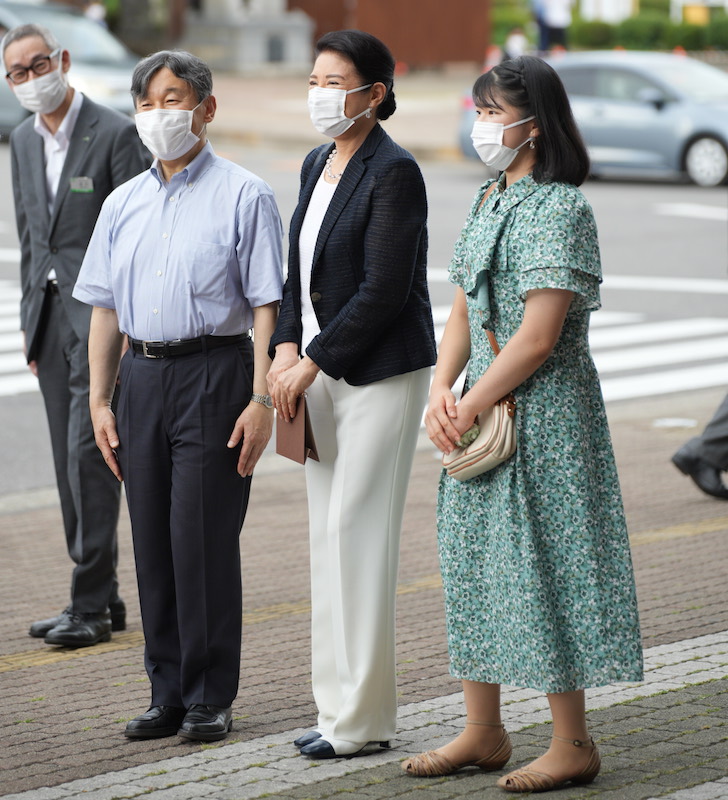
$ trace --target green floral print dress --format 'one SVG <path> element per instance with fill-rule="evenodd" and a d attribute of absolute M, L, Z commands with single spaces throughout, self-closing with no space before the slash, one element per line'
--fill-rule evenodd
<path fill-rule="evenodd" d="M 501 180 L 479 210 L 480 203 L 492 181 L 485 184 L 476 196 L 450 265 L 450 280 L 466 291 L 471 341 L 466 385 L 474 385 L 494 358 L 484 328 L 493 329 L 501 348 L 521 325 L 527 291 L 544 287 L 575 292 L 560 338 L 546 362 L 515 391 L 518 449 L 512 458 L 486 474 L 462 483 L 442 473 L 438 501 L 438 544 L 445 596 L 451 674 L 460 679 L 512 685 L 553 693 L 642 679 L 642 655 L 633 570 L 619 484 L 598 376 L 588 348 L 589 312 L 599 308 L 600 254 L 592 209 L 576 186 L 553 182 L 538 184 L 530 174 L 505 189 Z"/>

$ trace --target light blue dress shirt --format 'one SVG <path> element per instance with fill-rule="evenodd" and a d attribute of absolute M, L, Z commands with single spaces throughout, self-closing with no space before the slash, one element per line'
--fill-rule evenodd
<path fill-rule="evenodd" d="M 209 142 L 188 166 L 165 184 L 157 160 L 151 168 L 114 190 L 105 201 L 95 227 L 72 296 L 87 304 L 116 310 L 121 331 L 136 339 L 155 341 L 195 338 L 204 335 L 230 336 L 247 331 L 253 324 L 252 309 L 282 299 L 282 225 L 272 190 L 264 181 L 245 169 L 215 155 Z"/>

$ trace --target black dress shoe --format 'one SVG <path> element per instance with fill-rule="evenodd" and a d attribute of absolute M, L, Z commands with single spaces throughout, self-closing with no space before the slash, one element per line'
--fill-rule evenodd
<path fill-rule="evenodd" d="M 69 606 L 61 612 L 58 616 L 34 622 L 30 627 L 29 632 L 29 636 L 36 638 L 44 638 L 51 629 L 63 623 L 71 615 L 71 607 Z"/>
<path fill-rule="evenodd" d="M 124 733 L 128 738 L 141 739 L 169 737 L 175 735 L 186 713 L 185 708 L 168 706 L 152 706 L 148 711 L 128 722 Z"/>
<path fill-rule="evenodd" d="M 177 732 L 180 737 L 187 740 L 204 741 L 215 741 L 224 739 L 232 727 L 232 719 L 231 708 L 224 708 L 211 705 L 193 704 L 188 710 Z"/>
<path fill-rule="evenodd" d="M 87 614 L 70 612 L 61 623 L 50 630 L 44 638 L 45 643 L 69 647 L 82 647 L 91 646 L 103 642 L 111 641 L 111 621 L 109 613 L 101 614 Z"/>
<path fill-rule="evenodd" d="M 314 759 L 350 758 L 359 755 L 364 755 L 375 751 L 369 749 L 373 746 L 378 746 L 384 749 L 389 749 L 390 745 L 389 741 L 385 741 L 357 743 L 341 740 L 333 740 L 333 743 L 322 737 L 301 748 L 300 753 L 305 756 Z"/>
<path fill-rule="evenodd" d="M 36 638 L 44 638 L 50 630 L 65 622 L 72 612 L 72 607 L 68 606 L 60 615 L 33 623 L 29 630 L 29 636 Z M 111 630 L 114 632 L 126 630 L 126 608 L 122 599 L 118 598 L 117 600 L 110 603 L 109 608 L 111 619 Z"/>
<path fill-rule="evenodd" d="M 681 449 L 672 457 L 672 461 L 679 470 L 690 477 L 703 492 L 719 499 L 728 500 L 728 490 L 721 478 L 721 471 L 707 463 L 698 457 L 690 454 Z"/>
<path fill-rule="evenodd" d="M 300 749 L 305 746 L 319 739 L 322 735 L 319 731 L 315 730 L 311 730 L 301 735 L 301 736 L 294 740 L 293 745 Z"/>

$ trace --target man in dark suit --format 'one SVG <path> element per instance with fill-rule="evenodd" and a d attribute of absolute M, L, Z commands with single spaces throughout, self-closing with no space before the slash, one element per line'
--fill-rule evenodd
<path fill-rule="evenodd" d="M 58 616 L 32 624 L 29 633 L 49 644 L 79 647 L 110 640 L 112 630 L 125 629 L 125 606 L 118 593 L 116 531 L 120 498 L 119 486 L 97 450 L 88 408 L 89 378 L 87 347 L 91 309 L 70 296 L 103 199 L 115 188 L 146 168 L 151 160 L 136 133 L 133 122 L 117 112 L 95 104 L 68 85 L 69 55 L 46 28 L 36 25 L 22 25 L 8 32 L 1 43 L 7 82 L 22 106 L 34 114 L 15 129 L 11 136 L 12 177 L 18 233 L 21 250 L 21 320 L 25 352 L 30 369 L 38 378 L 46 409 L 68 552 L 75 564 L 71 585 L 71 604 Z"/>
<path fill-rule="evenodd" d="M 700 436 L 693 437 L 673 455 L 672 460 L 676 467 L 691 478 L 699 489 L 710 496 L 728 501 L 728 488 L 723 482 L 722 473 L 728 470 L 728 395 L 727 395 Z"/>

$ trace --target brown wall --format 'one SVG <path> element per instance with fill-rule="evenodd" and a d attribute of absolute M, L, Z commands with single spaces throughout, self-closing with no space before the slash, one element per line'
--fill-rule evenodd
<path fill-rule="evenodd" d="M 489 42 L 490 0 L 289 0 L 289 8 L 300 8 L 316 21 L 315 38 L 328 31 L 350 27 L 368 31 L 383 40 L 393 52 L 396 60 L 412 67 L 428 67 L 450 62 L 483 62 L 485 50 Z"/>

